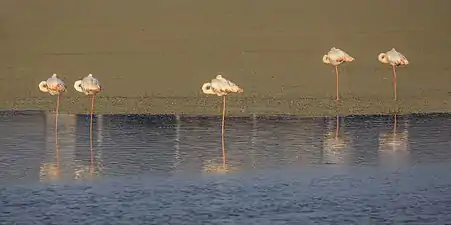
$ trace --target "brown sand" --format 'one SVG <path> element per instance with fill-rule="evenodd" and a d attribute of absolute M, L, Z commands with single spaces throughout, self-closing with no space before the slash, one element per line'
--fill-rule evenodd
<path fill-rule="evenodd" d="M 165 113 L 220 114 L 220 97 L 202 95 L 200 87 L 219 72 L 245 89 L 244 94 L 228 96 L 229 114 L 279 114 L 322 115 L 372 113 L 387 113 L 397 110 L 401 113 L 415 112 L 450 111 L 451 74 L 449 60 L 451 44 L 451 0 L 412 0 L 382 1 L 344 0 L 339 1 L 291 0 L 274 1 L 244 0 L 215 1 L 207 0 L 190 1 L 182 0 L 144 0 L 122 1 L 117 0 L 37 1 L 1 0 L 0 5 L 0 81 L 0 109 L 53 109 L 56 98 L 40 92 L 36 84 L 57 72 L 70 89 L 63 98 L 60 112 L 83 113 L 88 112 L 90 101 L 72 88 L 75 80 L 92 73 L 101 81 L 105 89 L 97 98 L 96 109 L 97 113 Z M 333 46 L 343 49 L 356 58 L 355 62 L 341 67 L 341 102 L 338 106 L 333 100 L 335 92 L 333 67 L 322 64 L 321 57 Z M 393 47 L 405 54 L 411 63 L 408 68 L 398 68 L 398 104 L 392 101 L 392 76 L 390 67 L 377 62 L 377 54 Z"/>

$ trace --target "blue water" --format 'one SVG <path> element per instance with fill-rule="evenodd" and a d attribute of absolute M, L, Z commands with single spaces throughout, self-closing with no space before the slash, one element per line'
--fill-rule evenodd
<path fill-rule="evenodd" d="M 89 132 L 89 115 L 61 115 L 57 135 L 55 131 L 54 115 L 38 111 L 0 113 L 0 192 L 0 224 L 447 224 L 451 224 L 451 127 L 451 114 L 410 115 L 382 116 L 316 117 L 268 117 L 226 118 L 225 151 L 221 149 L 220 117 L 194 117 L 170 115 L 153 116 L 143 115 L 103 115 L 94 118 L 92 139 Z"/>

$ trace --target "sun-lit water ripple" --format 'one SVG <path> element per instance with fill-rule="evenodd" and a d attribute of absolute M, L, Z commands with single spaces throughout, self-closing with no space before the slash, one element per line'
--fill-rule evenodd
<path fill-rule="evenodd" d="M 198 224 L 202 223 L 281 224 L 293 223 L 348 224 L 387 223 L 405 224 L 415 222 L 423 224 L 438 224 L 442 221 L 451 221 L 451 196 L 447 190 L 451 187 L 450 163 L 451 159 L 450 134 L 451 116 L 446 114 L 389 116 L 365 116 L 300 118 L 296 117 L 231 117 L 226 120 L 225 151 L 221 149 L 220 117 L 196 117 L 173 115 L 148 116 L 144 115 L 106 115 L 94 117 L 92 140 L 89 134 L 89 115 L 61 115 L 57 134 L 55 130 L 54 115 L 37 111 L 0 113 L 0 130 L 2 137 L 0 144 L 0 182 L 1 197 L 0 222 L 25 224 L 66 222 L 73 224 L 101 223 L 107 221 L 117 224 L 122 222 L 135 223 L 149 222 L 153 224 L 176 223 Z"/>

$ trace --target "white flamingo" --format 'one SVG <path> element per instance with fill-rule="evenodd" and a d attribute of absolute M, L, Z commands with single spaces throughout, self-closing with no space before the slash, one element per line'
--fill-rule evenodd
<path fill-rule="evenodd" d="M 75 81 L 74 86 L 75 89 L 79 92 L 81 92 L 88 96 L 91 96 L 91 101 L 90 122 L 90 132 L 92 136 L 92 124 L 94 105 L 94 101 L 95 95 L 99 93 L 102 89 L 102 88 L 99 81 L 90 74 L 81 80 L 79 80 Z"/>
<path fill-rule="evenodd" d="M 323 56 L 323 62 L 326 64 L 330 64 L 334 66 L 335 67 L 336 79 L 336 99 L 338 102 L 339 98 L 339 80 L 338 65 L 339 65 L 345 62 L 351 62 L 355 59 L 348 54 L 340 49 L 333 47 L 332 47 L 328 53 Z"/>
<path fill-rule="evenodd" d="M 404 66 L 409 64 L 409 62 L 405 56 L 399 52 L 394 49 L 396 48 L 392 48 L 392 49 L 384 53 L 380 53 L 378 56 L 378 60 L 382 63 L 385 64 L 389 64 L 392 66 L 393 74 L 394 95 L 395 102 L 397 99 L 397 83 L 396 66 Z"/>
<path fill-rule="evenodd" d="M 226 96 L 230 93 L 242 93 L 243 91 L 244 90 L 234 83 L 222 77 L 222 75 L 217 75 L 216 78 L 212 79 L 211 82 L 203 84 L 202 89 L 203 93 L 208 94 L 210 94 L 219 96 L 223 96 L 223 101 L 222 122 L 222 148 L 224 152 L 224 132 L 225 118 L 226 100 Z"/>
<path fill-rule="evenodd" d="M 45 81 L 41 81 L 38 86 L 40 91 L 47 93 L 51 95 L 57 95 L 56 111 L 55 120 L 55 124 L 57 130 L 58 124 L 59 105 L 60 103 L 60 94 L 67 91 L 64 82 L 60 79 L 58 78 L 56 74 L 53 74 L 52 76 Z"/>

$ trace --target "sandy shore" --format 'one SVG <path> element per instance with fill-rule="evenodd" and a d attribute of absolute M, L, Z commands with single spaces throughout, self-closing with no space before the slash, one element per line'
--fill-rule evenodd
<path fill-rule="evenodd" d="M 56 98 L 39 92 L 36 84 L 55 73 L 59 74 L 70 89 L 64 96 L 60 111 L 70 113 L 86 113 L 89 106 L 89 100 L 74 90 L 72 86 L 75 80 L 92 73 L 101 81 L 105 89 L 97 98 L 96 111 L 100 113 L 165 113 L 220 114 L 221 99 L 215 96 L 204 96 L 199 87 L 220 72 L 246 90 L 242 95 L 228 96 L 229 114 L 282 114 L 321 115 L 401 112 L 451 112 L 451 66 L 448 61 L 451 48 L 450 1 L 399 0 L 395 2 L 347 0 L 325 4 L 314 0 L 304 1 L 291 0 L 279 1 L 243 1 L 235 0 L 223 2 L 202 0 L 190 2 L 180 0 L 168 1 L 160 0 L 154 1 L 140 0 L 130 1 L 85 0 L 66 2 L 52 0 L 41 2 L 5 0 L 0 3 L 0 82 L 0 109 L 54 109 Z M 321 57 L 333 46 L 343 49 L 357 59 L 353 63 L 342 66 L 340 80 L 342 101 L 337 105 L 334 100 L 335 88 L 333 68 L 322 63 Z M 377 62 L 377 54 L 393 47 L 405 54 L 411 63 L 407 68 L 398 68 L 398 104 L 392 101 L 392 76 L 390 67 Z"/>

